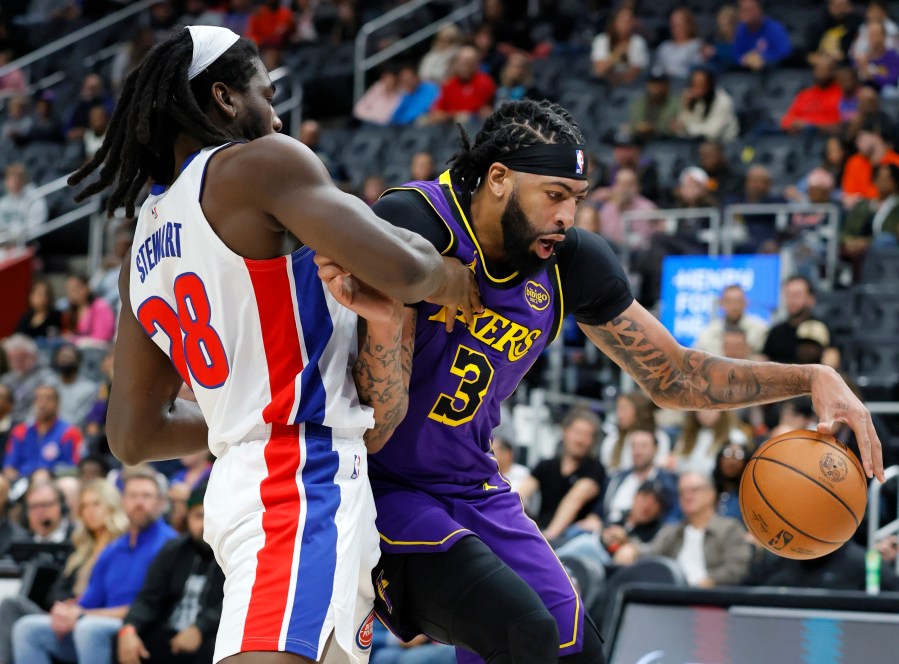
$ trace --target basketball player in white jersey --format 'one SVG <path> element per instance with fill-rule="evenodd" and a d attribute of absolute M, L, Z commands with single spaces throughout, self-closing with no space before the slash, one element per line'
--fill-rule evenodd
<path fill-rule="evenodd" d="M 367 473 L 366 450 L 380 447 L 405 414 L 411 356 L 403 344 L 403 302 L 429 301 L 464 310 L 468 319 L 481 307 L 471 272 L 455 259 L 442 259 L 430 244 L 377 218 L 362 202 L 335 189 L 315 155 L 296 141 L 276 134 L 282 125 L 271 105 L 274 88 L 252 43 L 223 28 L 190 27 L 155 47 L 128 78 L 98 155 L 70 178 L 75 185 L 100 167 L 99 178 L 79 196 L 83 198 L 113 187 L 106 207 L 110 213 L 122 204 L 132 217 L 136 196 L 149 178 L 154 185 L 139 214 L 134 244 L 120 276 L 122 306 L 107 429 L 112 451 L 126 463 L 178 457 L 209 447 L 217 457 L 207 490 L 205 535 L 228 579 L 214 661 L 268 663 L 321 661 L 366 662 L 371 641 L 373 592 L 369 573 L 379 554 L 374 509 Z M 306 245 L 287 257 L 281 254 L 286 232 Z M 184 383 L 195 393 L 196 404 L 176 398 Z"/>

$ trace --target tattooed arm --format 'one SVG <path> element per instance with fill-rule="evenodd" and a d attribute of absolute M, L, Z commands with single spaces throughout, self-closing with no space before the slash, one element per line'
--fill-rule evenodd
<path fill-rule="evenodd" d="M 779 401 L 802 395 L 811 395 L 819 419 L 818 432 L 832 434 L 837 422 L 845 422 L 855 431 L 864 467 L 869 476 L 873 473 L 882 481 L 883 465 L 880 442 L 872 424 L 869 412 L 834 370 L 822 365 L 789 365 L 728 359 L 680 346 L 659 321 L 635 301 L 620 315 L 603 325 L 580 325 L 589 339 L 632 377 L 661 408 L 691 410 L 729 409 Z"/>
<path fill-rule="evenodd" d="M 374 324 L 360 318 L 358 322 L 359 352 L 353 370 L 353 374 L 361 402 L 374 410 L 375 426 L 366 432 L 364 439 L 369 453 L 375 453 L 381 449 L 406 415 L 408 404 L 408 391 L 411 372 L 417 312 L 400 305 L 397 318 L 385 324 Z"/>

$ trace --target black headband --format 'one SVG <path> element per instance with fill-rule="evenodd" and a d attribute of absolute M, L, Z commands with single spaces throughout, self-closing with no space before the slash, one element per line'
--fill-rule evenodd
<path fill-rule="evenodd" d="M 511 169 L 517 171 L 540 175 L 561 177 L 579 180 L 587 180 L 586 146 L 581 144 L 565 144 L 554 143 L 527 146 L 512 151 L 495 160 Z"/>

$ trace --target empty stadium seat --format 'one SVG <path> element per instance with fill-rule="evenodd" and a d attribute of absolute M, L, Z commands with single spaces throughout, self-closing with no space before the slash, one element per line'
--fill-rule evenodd
<path fill-rule="evenodd" d="M 862 269 L 860 280 L 861 284 L 886 284 L 895 287 L 899 282 L 899 247 L 870 247 Z"/>
<path fill-rule="evenodd" d="M 899 343 L 899 293 L 896 289 L 897 281 L 888 287 L 886 283 L 879 286 L 867 286 L 859 288 L 857 292 L 855 328 L 860 332 L 868 336 L 892 337 Z"/>

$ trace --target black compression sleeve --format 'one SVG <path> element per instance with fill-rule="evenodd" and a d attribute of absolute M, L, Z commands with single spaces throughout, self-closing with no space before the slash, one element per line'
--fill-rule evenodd
<path fill-rule="evenodd" d="M 621 264 L 606 240 L 594 233 L 572 228 L 566 234 L 566 240 L 558 249 L 557 253 L 564 298 L 565 314 L 573 314 L 577 321 L 589 325 L 602 325 L 621 314 L 634 300 L 627 277 Z"/>
<path fill-rule="evenodd" d="M 399 190 L 387 194 L 377 201 L 372 208 L 377 215 L 395 226 L 407 229 L 424 237 L 439 251 L 445 250 L 449 244 L 450 240 L 449 229 L 421 193 L 409 190 Z"/>

